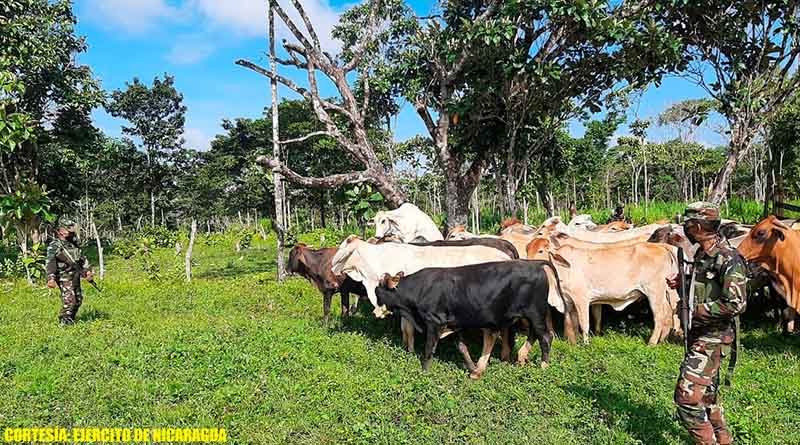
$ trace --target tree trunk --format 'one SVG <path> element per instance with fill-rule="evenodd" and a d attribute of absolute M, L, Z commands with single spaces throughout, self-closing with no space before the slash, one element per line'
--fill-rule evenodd
<path fill-rule="evenodd" d="M 554 216 L 555 212 L 552 193 L 551 192 L 546 184 L 546 182 L 543 178 L 541 181 L 537 183 L 537 194 L 545 211 L 548 218 Z"/>
<path fill-rule="evenodd" d="M 193 250 L 193 246 L 196 238 L 197 226 L 196 219 L 192 217 L 190 237 L 185 256 L 185 267 L 186 281 L 191 282 L 192 275 L 191 266 L 191 262 Z"/>
<path fill-rule="evenodd" d="M 326 210 L 327 210 L 326 206 L 327 202 L 327 193 L 323 190 L 321 191 L 320 208 L 320 222 L 322 229 L 327 228 Z"/>
<path fill-rule="evenodd" d="M 278 97 L 277 80 L 277 62 L 275 50 L 275 30 L 274 19 L 273 0 L 268 0 L 268 28 L 270 68 L 273 75 L 270 80 L 271 97 L 273 153 L 274 160 L 280 160 Z M 276 260 L 277 266 L 277 279 L 279 282 L 285 280 L 286 274 L 284 256 L 284 239 L 286 227 L 284 216 L 284 203 L 285 193 L 282 181 L 282 175 L 276 171 L 273 172 L 275 211 L 276 218 L 275 225 L 277 233 L 277 256 Z"/>
<path fill-rule="evenodd" d="M 155 196 L 153 191 L 151 190 L 150 194 L 151 212 L 151 226 L 155 226 Z"/>
<path fill-rule="evenodd" d="M 99 271 L 99 275 L 100 279 L 103 279 L 105 270 L 104 267 L 104 261 L 103 250 L 100 238 L 96 226 L 94 222 L 91 223 L 91 228 L 95 238 L 98 255 Z"/>
<path fill-rule="evenodd" d="M 749 148 L 751 139 L 750 132 L 752 131 L 745 122 L 736 122 L 731 125 L 731 139 L 727 156 L 725 163 L 717 174 L 708 195 L 707 199 L 716 204 L 720 204 L 726 196 L 726 191 L 734 173 L 740 156 L 745 154 Z"/>
<path fill-rule="evenodd" d="M 445 204 L 447 215 L 447 229 L 449 230 L 459 225 L 466 226 L 469 214 L 469 199 L 474 188 L 467 191 L 462 187 L 458 175 L 449 174 L 446 179 Z"/>

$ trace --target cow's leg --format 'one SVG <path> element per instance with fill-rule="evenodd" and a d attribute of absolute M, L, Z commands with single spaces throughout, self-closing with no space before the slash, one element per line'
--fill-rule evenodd
<path fill-rule="evenodd" d="M 576 328 L 578 323 L 576 323 L 576 317 L 573 317 L 569 310 L 565 310 L 564 317 L 564 336 L 572 345 L 576 345 Z"/>
<path fill-rule="evenodd" d="M 485 371 L 489 361 L 492 350 L 499 334 L 499 332 L 487 329 L 483 329 L 483 348 L 481 356 L 478 361 L 477 368 L 474 372 L 470 373 L 470 378 L 476 380 L 480 378 Z"/>
<path fill-rule="evenodd" d="M 403 317 L 401 320 L 401 328 L 403 343 L 407 351 L 414 354 L 414 328 L 413 324 Z"/>
<path fill-rule="evenodd" d="M 582 334 L 583 340 L 584 345 L 588 345 L 589 341 L 589 332 L 590 324 L 589 319 L 590 305 L 588 303 L 580 305 L 577 309 L 578 311 L 578 321 L 580 329 Z"/>
<path fill-rule="evenodd" d="M 423 370 L 428 371 L 430 367 L 432 360 L 432 356 L 435 351 L 439 338 L 440 327 L 436 325 L 429 323 L 427 326 L 427 331 L 425 349 L 424 354 L 421 360 Z"/>
<path fill-rule="evenodd" d="M 351 315 L 349 301 L 349 293 L 347 292 L 340 292 L 341 300 L 341 311 L 342 317 L 346 317 L 350 315 Z"/>
<path fill-rule="evenodd" d="M 325 291 L 323 294 L 323 315 L 324 323 L 327 324 L 329 320 L 331 306 L 333 291 Z"/>
<path fill-rule="evenodd" d="M 667 287 L 658 285 L 648 290 L 647 296 L 650 308 L 654 318 L 654 327 L 651 336 L 648 341 L 648 345 L 655 345 L 664 339 L 669 335 L 672 326 L 674 322 L 672 311 L 670 306 L 666 300 L 667 292 Z"/>
<path fill-rule="evenodd" d="M 463 339 L 463 335 L 459 331 L 457 339 L 457 347 L 464 357 L 465 363 L 470 373 L 475 372 L 476 366 L 471 357 L 468 348 Z"/>
<path fill-rule="evenodd" d="M 797 313 L 792 307 L 788 307 L 784 309 L 782 314 L 785 325 L 784 334 L 790 334 L 794 332 L 796 323 Z"/>
<path fill-rule="evenodd" d="M 555 337 L 555 333 L 553 325 L 552 313 L 554 309 L 550 308 L 548 308 L 545 319 L 546 325 L 548 332 L 552 335 L 550 336 Z M 565 314 L 565 318 L 568 318 L 568 314 Z"/>
<path fill-rule="evenodd" d="M 503 328 L 501 335 L 502 339 L 501 359 L 502 361 L 511 362 L 511 355 L 513 351 L 513 347 L 515 342 L 515 333 L 516 335 L 514 325 Z"/>
<path fill-rule="evenodd" d="M 594 335 L 598 336 L 601 335 L 602 311 L 602 304 L 595 304 L 591 306 L 591 315 L 593 319 L 594 323 Z"/>
<path fill-rule="evenodd" d="M 535 337 L 539 342 L 541 353 L 541 360 L 540 365 L 543 369 L 549 366 L 549 354 L 551 349 L 552 337 L 551 333 L 546 329 L 546 322 L 542 323 L 541 315 L 534 313 L 528 314 L 530 327 L 528 333 L 528 340 L 527 344 L 530 344 Z M 527 359 L 527 354 L 525 358 Z"/>

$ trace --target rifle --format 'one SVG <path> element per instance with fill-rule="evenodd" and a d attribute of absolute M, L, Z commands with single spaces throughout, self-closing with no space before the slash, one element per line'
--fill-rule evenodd
<path fill-rule="evenodd" d="M 680 302 L 679 305 L 679 318 L 681 327 L 684 333 L 684 349 L 687 353 L 690 345 L 689 332 L 691 328 L 691 318 L 693 302 L 689 302 L 691 290 L 687 289 L 686 276 L 686 264 L 683 249 L 679 247 L 677 252 L 678 272 L 678 293 Z"/>
<path fill-rule="evenodd" d="M 70 254 L 67 250 L 63 250 L 67 260 L 71 266 L 75 268 L 82 277 L 84 271 L 83 266 L 83 262 L 80 258 L 76 261 Z M 95 283 L 93 279 L 91 280 L 85 280 L 88 282 L 100 293 L 102 293 L 101 288 Z"/>
<path fill-rule="evenodd" d="M 102 291 L 100 287 L 98 286 L 94 280 L 86 280 L 100 293 L 102 293 Z"/>

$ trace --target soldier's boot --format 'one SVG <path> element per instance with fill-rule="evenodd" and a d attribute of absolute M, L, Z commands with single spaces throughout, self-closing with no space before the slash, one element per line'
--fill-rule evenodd
<path fill-rule="evenodd" d="M 723 413 L 722 407 L 718 405 L 713 405 L 709 407 L 709 420 L 713 427 L 716 438 L 719 445 L 730 445 L 733 443 L 733 439 L 732 435 L 728 429 Z"/>
<path fill-rule="evenodd" d="M 712 424 L 707 421 L 706 422 L 694 424 L 688 427 L 688 432 L 694 441 L 695 445 L 718 445 Z"/>

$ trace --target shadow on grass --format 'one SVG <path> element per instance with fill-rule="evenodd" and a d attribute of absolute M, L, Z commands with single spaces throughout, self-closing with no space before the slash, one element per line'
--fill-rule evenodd
<path fill-rule="evenodd" d="M 341 319 L 341 323 L 331 327 L 331 332 L 356 332 L 378 341 L 387 341 L 398 348 L 405 350 L 400 329 L 400 318 L 395 316 L 382 320 L 376 319 L 372 314 L 372 310 L 369 302 L 360 302 L 355 316 Z M 457 348 L 457 342 L 458 334 L 452 334 L 439 340 L 433 359 L 443 362 L 450 363 L 466 371 L 466 367 L 463 357 Z M 473 360 L 476 364 L 481 353 L 483 342 L 482 332 L 477 329 L 461 331 L 461 333 L 469 350 Z M 425 333 L 415 332 L 415 355 L 419 359 L 424 351 L 425 343 Z M 490 365 L 500 363 L 501 342 L 498 338 L 492 353 Z M 537 363 L 540 357 L 540 352 L 537 341 L 529 356 L 532 362 Z M 525 338 L 525 334 L 517 333 L 517 339 Z M 512 354 L 512 358 L 516 358 L 517 347 Z"/>
<path fill-rule="evenodd" d="M 77 322 L 92 322 L 98 320 L 105 320 L 110 319 L 109 313 L 92 308 L 79 312 L 77 316 Z"/>
<path fill-rule="evenodd" d="M 758 351 L 766 355 L 780 355 L 787 352 L 800 353 L 800 334 L 796 333 L 790 334 L 786 334 L 773 330 L 768 330 L 764 332 L 760 332 L 749 335 L 742 335 L 741 342 L 742 346 L 746 349 Z"/>
<path fill-rule="evenodd" d="M 622 428 L 642 444 L 666 445 L 670 443 L 664 437 L 664 432 L 676 436 L 685 437 L 685 433 L 675 422 L 670 411 L 657 407 L 632 400 L 629 396 L 606 387 L 595 387 L 580 385 L 566 385 L 564 390 L 592 402 L 602 411 L 601 415 L 605 423 L 611 428 Z"/>

